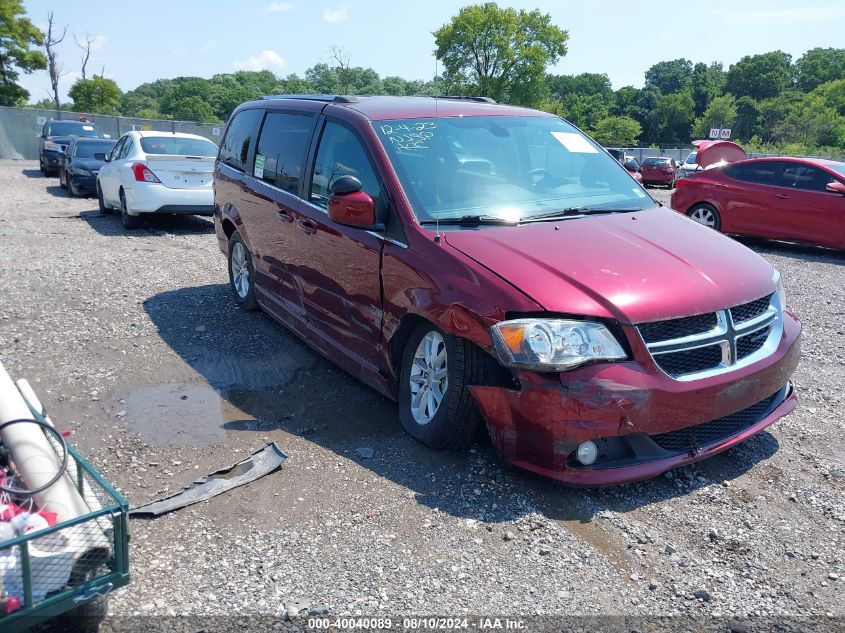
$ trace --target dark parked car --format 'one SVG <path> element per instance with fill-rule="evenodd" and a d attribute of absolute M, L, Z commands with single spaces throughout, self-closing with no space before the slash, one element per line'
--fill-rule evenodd
<path fill-rule="evenodd" d="M 755 434 L 792 410 L 797 401 L 789 380 L 799 361 L 800 322 L 785 307 L 781 278 L 768 262 L 746 247 L 658 205 L 602 148 L 561 118 L 542 112 L 467 98 L 310 96 L 270 97 L 241 105 L 229 120 L 214 172 L 215 228 L 221 251 L 226 254 L 233 297 L 246 310 L 261 308 L 338 365 L 398 403 L 400 424 L 415 438 L 432 447 L 461 447 L 472 441 L 483 419 L 501 458 L 514 465 L 573 484 L 600 485 L 642 479 L 720 452 Z M 252 321 L 231 318 L 228 328 L 248 327 Z M 367 415 L 347 402 L 348 415 Z"/>
<path fill-rule="evenodd" d="M 105 139 L 77 138 L 72 140 L 62 156 L 59 168 L 59 175 L 60 185 L 68 190 L 72 196 L 96 195 L 96 182 L 99 171 L 106 160 L 106 155 L 111 151 L 115 144 L 115 140 Z"/>
<path fill-rule="evenodd" d="M 643 160 L 641 169 L 642 181 L 643 185 L 663 185 L 670 189 L 674 188 L 678 178 L 678 167 L 677 163 L 673 158 L 665 157 L 648 157 Z"/>
<path fill-rule="evenodd" d="M 845 249 L 845 163 L 825 160 L 790 158 L 761 158 L 739 161 L 698 172 L 679 181 L 671 200 L 672 208 L 707 226 L 725 233 L 807 243 L 837 249 Z"/>
<path fill-rule="evenodd" d="M 77 137 L 94 138 L 100 138 L 94 125 L 85 121 L 63 120 L 50 120 L 45 123 L 40 136 L 39 159 L 41 172 L 45 175 L 57 172 L 61 161 L 61 154 L 66 150 L 72 139 Z"/>

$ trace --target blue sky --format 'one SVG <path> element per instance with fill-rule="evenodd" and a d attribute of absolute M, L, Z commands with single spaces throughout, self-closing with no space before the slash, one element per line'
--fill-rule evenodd
<path fill-rule="evenodd" d="M 178 0 L 129 3 L 110 0 L 77 0 L 61 3 L 50 0 L 24 0 L 29 17 L 43 29 L 51 7 L 59 24 L 70 24 L 69 35 L 59 50 L 67 74 L 62 81 L 64 93 L 78 76 L 80 60 L 71 32 L 82 38 L 87 33 L 96 38 L 88 73 L 104 71 L 126 91 L 154 79 L 190 75 L 205 77 L 242 68 L 271 70 L 277 74 L 300 73 L 313 64 L 330 59 L 330 46 L 338 46 L 350 54 L 352 65 L 372 67 L 382 75 L 396 75 L 409 79 L 429 79 L 435 74 L 433 31 L 446 22 L 467 2 L 390 0 Z M 557 25 L 569 31 L 569 53 L 551 70 L 557 73 L 606 72 L 616 89 L 624 85 L 642 86 L 644 71 L 658 61 L 683 57 L 696 61 L 722 61 L 726 68 L 744 55 L 782 49 L 797 58 L 810 47 L 842 46 L 845 29 L 845 0 L 720 0 L 645 2 L 609 0 L 515 0 L 498 4 L 529 9 L 538 8 L 550 14 Z M 21 77 L 33 101 L 49 96 L 49 78 L 44 71 Z"/>

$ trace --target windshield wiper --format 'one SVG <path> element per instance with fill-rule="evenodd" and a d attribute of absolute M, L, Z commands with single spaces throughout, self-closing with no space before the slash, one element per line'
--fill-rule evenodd
<path fill-rule="evenodd" d="M 466 215 L 459 217 L 440 218 L 439 225 L 478 226 L 483 225 L 507 225 L 512 226 L 518 224 L 520 220 L 512 220 L 496 216 L 478 215 Z M 434 225 L 438 224 L 438 220 L 425 220 L 420 223 L 426 225 Z"/>
<path fill-rule="evenodd" d="M 578 217 L 590 215 L 620 213 L 632 213 L 642 211 L 645 209 L 614 208 L 568 207 L 564 209 L 555 211 L 526 217 L 521 220 L 524 222 L 529 222 L 537 220 L 545 220 L 559 218 L 574 217 Z"/>

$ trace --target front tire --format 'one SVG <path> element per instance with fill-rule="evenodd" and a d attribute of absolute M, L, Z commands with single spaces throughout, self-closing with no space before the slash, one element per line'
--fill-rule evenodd
<path fill-rule="evenodd" d="M 60 168 L 59 171 L 59 179 L 60 187 L 64 189 L 68 189 L 66 178 L 66 174 L 65 170 Z"/>
<path fill-rule="evenodd" d="M 483 384 L 485 377 L 485 357 L 483 352 L 464 339 L 446 334 L 430 323 L 423 323 L 412 332 L 406 344 L 401 363 L 399 391 L 399 415 L 402 426 L 410 435 L 422 443 L 433 448 L 459 448 L 468 445 L 474 437 L 481 422 L 481 415 L 468 389 L 470 385 Z"/>
<path fill-rule="evenodd" d="M 701 224 L 717 231 L 721 229 L 721 220 L 718 212 L 712 205 L 704 203 L 699 203 L 691 207 L 687 213 L 688 217 Z"/>
<path fill-rule="evenodd" d="M 229 242 L 228 268 L 230 284 L 236 301 L 241 308 L 248 311 L 256 310 L 258 306 L 255 294 L 255 271 L 252 261 L 252 255 L 239 233 L 235 231 L 230 237 Z"/>
<path fill-rule="evenodd" d="M 126 230 L 135 230 L 141 228 L 143 225 L 143 221 L 141 217 L 135 216 L 129 214 L 126 200 L 124 192 L 120 191 L 121 215 L 121 219 L 123 226 Z"/>

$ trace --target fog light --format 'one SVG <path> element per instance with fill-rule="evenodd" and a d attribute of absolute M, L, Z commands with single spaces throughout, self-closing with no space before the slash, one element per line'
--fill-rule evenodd
<path fill-rule="evenodd" d="M 586 466 L 592 465 L 596 460 L 598 456 L 598 446 L 592 441 L 588 440 L 579 445 L 576 452 L 576 456 L 579 462 Z"/>

